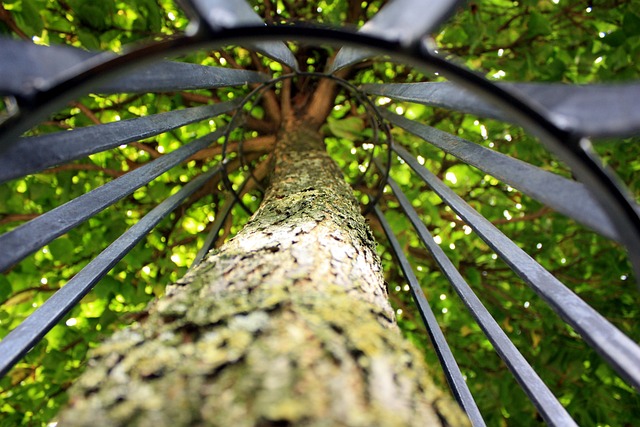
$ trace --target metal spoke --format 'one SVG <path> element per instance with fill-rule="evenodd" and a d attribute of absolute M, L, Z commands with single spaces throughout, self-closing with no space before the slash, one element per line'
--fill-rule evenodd
<path fill-rule="evenodd" d="M 465 411 L 475 427 L 484 426 L 485 424 L 463 376 L 432 310 L 431 309 L 410 264 L 384 215 L 378 206 L 374 206 L 374 212 L 383 228 L 389 242 L 392 252 L 398 261 L 404 276 L 410 287 L 412 296 L 415 302 L 424 324 L 429 334 L 445 374 L 447 380 L 455 398 Z"/>
<path fill-rule="evenodd" d="M 572 130 L 591 137 L 622 137 L 640 134 L 640 110 L 639 106 L 640 92 L 640 83 L 624 84 L 572 85 L 549 83 L 495 83 L 498 87 L 518 93 L 549 111 L 549 118 L 559 127 Z M 429 83 L 395 84 L 368 84 L 361 87 L 367 93 L 436 107 L 440 107 L 513 123 L 513 117 L 466 89 L 449 82 L 431 82 Z"/>
<path fill-rule="evenodd" d="M 496 351 L 506 364 L 524 391 L 537 408 L 547 423 L 556 426 L 573 426 L 577 425 L 531 366 L 505 333 L 473 291 L 440 246 L 436 243 L 410 202 L 394 180 L 389 177 L 388 182 L 402 209 L 413 225 L 421 241 L 431 254 L 459 296 L 494 347 Z"/>
<path fill-rule="evenodd" d="M 50 88 L 66 77 L 68 72 L 76 68 L 80 68 L 91 59 L 97 57 L 98 52 L 90 52 L 67 46 L 41 46 L 23 41 L 0 39 L 0 56 L 4 58 L 0 63 L 0 95 L 10 95 L 25 99 L 30 99 L 43 89 Z M 237 86 L 249 83 L 260 83 L 267 80 L 268 76 L 252 71 L 206 66 L 181 62 L 161 61 L 139 67 L 126 76 L 104 83 L 97 83 L 93 89 L 94 93 L 128 93 L 157 92 Z M 117 56 L 112 53 L 100 53 L 103 59 Z"/>
<path fill-rule="evenodd" d="M 56 76 L 81 63 L 95 55 L 84 50 L 65 46 L 51 46 L 51 47 L 36 45 L 30 42 L 5 38 L 0 38 L 0 56 L 2 60 L 0 64 L 0 95 L 13 95 L 23 98 L 29 98 L 37 91 L 44 86 L 50 86 L 49 81 Z"/>
<path fill-rule="evenodd" d="M 561 213 L 574 219 L 606 237 L 619 241 L 622 241 L 614 225 L 584 184 L 571 180 L 536 167 L 520 160 L 515 159 L 453 135 L 408 119 L 383 109 L 380 113 L 392 123 L 408 131 L 468 164 L 477 168 Z"/>
<path fill-rule="evenodd" d="M 233 197 L 228 200 L 217 214 L 212 225 L 212 228 L 208 234 L 202 246 L 198 252 L 191 266 L 197 266 L 206 256 L 208 252 L 212 249 L 214 244 L 218 237 L 219 233 L 230 214 L 237 201 L 237 197 Z M 247 177 L 242 183 L 237 192 L 240 194 L 249 180 Z"/>
<path fill-rule="evenodd" d="M 186 0 L 189 4 L 197 13 L 197 19 L 203 17 L 212 31 L 223 29 L 264 24 L 262 19 L 245 0 Z M 289 48 L 282 42 L 252 42 L 247 45 L 268 57 L 285 64 L 294 70 L 299 70 L 297 60 Z"/>
<path fill-rule="evenodd" d="M 407 45 L 432 32 L 450 16 L 463 1 L 459 0 L 431 0 L 427 2 L 423 0 L 396 0 L 388 3 L 370 20 L 364 24 L 359 31 L 393 41 L 399 41 Z M 377 54 L 369 49 L 345 47 L 338 52 L 330 71 L 333 72 L 337 70 L 377 55 Z"/>
<path fill-rule="evenodd" d="M 4 376 L 30 349 L 44 337 L 47 332 L 57 324 L 95 285 L 104 276 L 153 228 L 188 197 L 220 171 L 220 166 L 199 176 L 187 184 L 178 192 L 162 202 L 118 238 L 94 259 L 0 342 L 0 377 Z"/>
<path fill-rule="evenodd" d="M 552 275 L 486 219 L 470 206 L 434 175 L 424 167 L 402 147 L 395 145 L 393 149 L 440 198 L 474 230 L 534 291 L 546 301 L 553 310 L 557 313 L 571 326 L 632 386 L 640 389 L 640 347 Z"/>
<path fill-rule="evenodd" d="M 144 165 L 118 178 L 40 216 L 0 236 L 0 247 L 13 249 L 0 252 L 0 273 L 48 243 L 136 190 L 151 181 L 197 152 L 205 148 L 222 136 L 223 131 L 217 131 L 192 142 L 174 151 Z"/>
<path fill-rule="evenodd" d="M 172 130 L 185 125 L 217 116 L 237 108 L 237 102 L 222 103 L 180 110 L 144 117 L 77 129 L 70 131 L 59 132 L 35 137 L 20 138 L 17 143 L 6 148 L 0 157 L 0 183 L 19 177 L 40 171 L 50 167 L 78 159 L 125 144 Z"/>
<path fill-rule="evenodd" d="M 166 92 L 182 90 L 209 89 L 244 85 L 248 83 L 261 83 L 268 80 L 268 76 L 254 71 L 206 66 L 188 63 L 163 61 L 134 71 L 125 77 L 113 80 L 96 88 L 95 93 L 131 93 Z"/>

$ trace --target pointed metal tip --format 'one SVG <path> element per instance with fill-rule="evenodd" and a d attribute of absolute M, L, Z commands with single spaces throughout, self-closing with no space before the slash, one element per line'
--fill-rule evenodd
<path fill-rule="evenodd" d="M 348 47 L 343 47 L 337 54 L 329 70 L 329 73 L 333 73 L 345 67 L 350 66 L 359 62 L 363 60 L 371 58 L 375 56 L 375 53 L 367 49 L 359 49 Z"/>
<path fill-rule="evenodd" d="M 274 60 L 286 65 L 296 71 L 301 70 L 293 53 L 284 42 L 259 42 L 252 45 L 253 48 L 260 53 Z"/>
<path fill-rule="evenodd" d="M 288 48 L 284 42 L 282 42 L 284 48 L 282 61 L 293 70 L 296 72 L 300 72 L 300 68 L 296 58 L 292 51 Z"/>

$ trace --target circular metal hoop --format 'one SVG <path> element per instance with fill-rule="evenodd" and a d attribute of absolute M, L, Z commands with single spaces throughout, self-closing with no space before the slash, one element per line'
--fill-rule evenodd
<path fill-rule="evenodd" d="M 332 74 L 313 72 L 294 72 L 277 77 L 256 87 L 242 99 L 232 115 L 231 120 L 227 125 L 224 133 L 221 153 L 222 175 L 222 180 L 227 190 L 232 193 L 234 199 L 249 215 L 253 213 L 246 205 L 230 181 L 226 167 L 228 163 L 227 150 L 231 131 L 235 128 L 244 106 L 250 102 L 252 98 L 261 96 L 263 92 L 271 88 L 281 81 L 305 76 L 331 79 L 354 95 L 360 104 L 364 106 L 374 133 L 372 143 L 374 147 L 370 152 L 366 168 L 355 181 L 353 185 L 357 185 L 363 181 L 374 163 L 375 148 L 381 146 L 379 133 L 381 126 L 386 138 L 386 166 L 381 170 L 382 175 L 378 182 L 376 194 L 372 197 L 363 210 L 363 214 L 368 215 L 381 197 L 390 173 L 392 158 L 392 151 L 393 138 L 388 125 L 375 107 L 371 99 L 355 86 L 347 81 Z M 241 166 L 250 166 L 245 163 L 241 140 L 238 147 L 238 154 Z M 253 175 L 253 170 L 249 167 L 251 178 L 259 185 L 259 180 Z"/>
<path fill-rule="evenodd" d="M 502 109 L 520 125 L 538 137 L 545 146 L 567 164 L 578 178 L 585 184 L 611 221 L 628 251 L 636 275 L 640 280 L 640 217 L 627 191 L 621 186 L 613 173 L 604 167 L 594 154 L 589 141 L 575 130 L 556 123 L 547 111 L 520 96 L 494 84 L 483 77 L 436 55 L 429 40 L 422 40 L 408 45 L 366 34 L 306 25 L 268 26 L 247 26 L 221 29 L 213 31 L 202 25 L 189 34 L 136 48 L 114 58 L 111 54 L 96 55 L 51 84 L 43 87 L 27 99 L 18 100 L 19 111 L 0 125 L 0 153 L 4 144 L 9 144 L 23 132 L 42 121 L 48 114 L 75 97 L 89 92 L 96 84 L 155 59 L 196 49 L 218 47 L 231 44 L 247 44 L 256 41 L 289 40 L 365 47 L 377 53 L 390 55 L 404 62 L 429 71 L 437 72 Z"/>

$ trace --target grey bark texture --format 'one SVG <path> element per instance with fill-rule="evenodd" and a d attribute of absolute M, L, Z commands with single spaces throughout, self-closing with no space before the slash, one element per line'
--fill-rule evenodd
<path fill-rule="evenodd" d="M 325 150 L 319 133 L 302 122 L 289 122 L 281 129 L 275 148 L 269 186 L 262 205 L 238 235 L 208 257 L 148 308 L 148 316 L 141 322 L 115 335 L 94 352 L 86 372 L 74 387 L 70 406 L 62 413 L 61 426 L 419 426 L 468 425 L 465 417 L 455 403 L 432 384 L 422 356 L 400 336 L 387 296 L 374 239 L 342 174 Z"/>

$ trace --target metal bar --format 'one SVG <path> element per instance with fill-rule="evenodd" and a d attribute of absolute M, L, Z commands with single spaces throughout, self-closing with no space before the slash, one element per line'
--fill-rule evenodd
<path fill-rule="evenodd" d="M 389 242 L 392 252 L 398 261 L 405 278 L 409 284 L 413 298 L 436 351 L 448 383 L 456 400 L 463 408 L 472 422 L 473 427 L 486 426 L 473 397 L 454 357 L 423 292 L 410 264 L 384 215 L 378 206 L 374 206 L 374 212 L 383 228 Z"/>
<path fill-rule="evenodd" d="M 218 238 L 219 233 L 233 208 L 237 204 L 241 204 L 243 209 L 249 210 L 242 202 L 241 197 L 256 186 L 260 187 L 262 192 L 263 190 L 260 185 L 260 180 L 267 174 L 266 170 L 269 164 L 269 157 L 257 166 L 263 169 L 260 179 L 253 172 L 257 172 L 249 167 L 248 173 L 239 187 L 237 191 L 233 189 L 232 183 L 228 182 L 229 188 L 232 193 L 232 197 L 226 201 L 222 208 L 217 214 L 211 229 L 193 261 L 190 268 L 194 268 L 205 258 L 207 254 L 213 247 Z M 238 156 L 236 161 L 243 165 L 244 163 L 242 149 L 242 143 L 238 148 Z M 222 162 L 223 167 L 222 174 L 224 179 L 226 168 L 233 164 L 223 157 Z M 251 155 L 244 160 L 251 161 L 259 157 Z M 247 212 L 251 215 L 251 211 Z"/>
<path fill-rule="evenodd" d="M 398 41 L 406 45 L 410 44 L 432 32 L 454 13 L 455 9 L 462 4 L 464 0 L 431 0 L 427 3 L 423 0 L 395 0 L 388 3 L 358 30 L 363 33 L 372 34 L 387 40 Z M 346 47 L 339 51 L 329 72 L 334 72 L 345 67 L 375 56 L 376 52 L 367 49 Z M 427 12 L 424 7 L 428 8 Z"/>
<path fill-rule="evenodd" d="M 99 52 L 91 52 L 67 46 L 42 46 L 23 41 L 0 38 L 0 56 L 3 60 L 0 64 L 0 95 L 11 95 L 28 100 L 35 96 L 36 91 L 58 84 L 68 70 L 81 67 L 98 56 Z M 267 81 L 270 76 L 252 71 L 206 66 L 188 63 L 167 61 L 160 61 L 136 68 L 132 73 L 105 83 L 98 83 L 91 89 L 97 93 L 125 93 L 160 92 L 195 89 L 207 89 L 243 85 L 249 83 L 261 83 Z M 116 53 L 99 53 L 104 58 L 116 58 Z"/>
<path fill-rule="evenodd" d="M 53 295 L 32 314 L 0 341 L 0 378 L 6 374 L 30 349 L 44 337 L 47 332 L 57 324 L 94 286 L 104 276 L 153 228 L 188 197 L 222 169 L 218 167 L 208 171 L 192 180 L 176 193 L 162 202 L 118 238 Z"/>
<path fill-rule="evenodd" d="M 91 58 L 93 54 L 82 49 L 65 46 L 51 46 L 51 47 L 36 45 L 30 42 L 3 37 L 0 40 L 0 56 L 2 60 L 0 64 L 0 95 L 13 95 L 23 98 L 28 98 L 37 90 L 44 85 L 55 76 Z"/>
<path fill-rule="evenodd" d="M 513 343 L 500 327 L 483 304 L 478 298 L 440 246 L 436 243 L 410 202 L 394 180 L 389 177 L 388 182 L 402 209 L 413 225 L 421 241 L 431 254 L 459 296 L 494 347 L 496 351 L 506 364 L 524 391 L 548 424 L 554 426 L 578 426 Z"/>
<path fill-rule="evenodd" d="M 244 85 L 250 83 L 261 83 L 269 80 L 269 76 L 264 74 L 248 70 L 206 66 L 188 63 L 163 61 L 136 70 L 124 77 L 101 85 L 94 92 L 101 93 L 130 93 L 167 92 L 183 90 L 210 89 Z"/>
<path fill-rule="evenodd" d="M 221 137 L 222 131 L 217 131 L 192 142 L 174 151 L 144 165 L 114 180 L 44 214 L 0 236 L 0 247 L 12 249 L 0 251 L 0 271 L 3 271 L 69 230 L 146 184 Z"/>
<path fill-rule="evenodd" d="M 550 119 L 559 127 L 593 137 L 626 137 L 640 134 L 640 111 L 638 99 L 640 99 L 640 83 L 617 84 L 572 85 L 553 83 L 494 83 L 499 87 L 520 94 L 527 99 L 537 104 L 549 113 Z M 514 123 L 513 118 L 503 110 L 487 102 L 481 97 L 468 90 L 450 82 L 429 82 L 405 84 L 367 84 L 360 87 L 367 93 L 431 106 L 444 108 Z"/>
<path fill-rule="evenodd" d="M 49 134 L 33 137 L 20 138 L 18 142 L 5 150 L 0 157 L 0 183 L 19 177 L 40 171 L 52 166 L 58 165 L 125 144 L 172 130 L 185 125 L 210 118 L 231 111 L 237 107 L 237 101 L 180 110 L 144 117 Z"/>
<path fill-rule="evenodd" d="M 570 180 L 539 168 L 522 161 L 491 150 L 456 136 L 405 118 L 382 108 L 381 114 L 392 123 L 404 129 L 470 165 L 475 167 L 559 212 L 572 218 L 599 233 L 614 240 L 621 241 L 616 228 L 584 184 Z"/>
<path fill-rule="evenodd" d="M 229 215 L 231 211 L 236 204 L 238 199 L 234 196 L 226 202 L 216 216 L 213 223 L 212 228 L 208 234 L 203 245 L 198 252 L 191 266 L 196 266 L 202 261 L 213 246 L 218 237 L 218 235 Z M 237 192 L 238 194 L 242 194 L 243 189 L 249 180 L 249 178 L 245 178 Z"/>
<path fill-rule="evenodd" d="M 416 173 L 428 185 L 504 260 L 518 276 L 522 278 L 565 322 L 574 328 L 618 373 L 626 382 L 640 390 L 640 347 L 612 324 L 565 286 L 486 219 L 470 206 L 427 169 L 421 166 L 418 161 L 403 148 L 397 145 L 392 148 Z"/>
<path fill-rule="evenodd" d="M 264 21 L 245 0 L 185 0 L 190 9 L 197 12 L 196 19 L 204 18 L 211 31 L 215 32 L 221 29 L 225 29 L 250 25 L 264 25 Z M 295 71 L 299 70 L 296 58 L 288 47 L 282 42 L 264 42 L 254 40 L 247 45 L 252 47 L 259 52 L 270 58 L 287 65 Z"/>
<path fill-rule="evenodd" d="M 212 225 L 212 228 L 208 234 L 202 246 L 198 252 L 191 266 L 196 266 L 204 259 L 208 252 L 212 249 L 214 244 L 218 237 L 219 233 L 222 228 L 232 209 L 237 202 L 234 197 L 225 204 L 220 212 L 216 216 Z"/>

